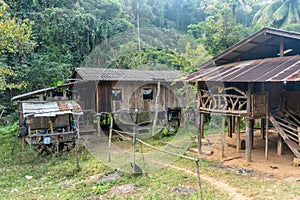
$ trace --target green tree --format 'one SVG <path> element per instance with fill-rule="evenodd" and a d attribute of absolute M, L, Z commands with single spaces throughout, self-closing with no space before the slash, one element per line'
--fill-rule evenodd
<path fill-rule="evenodd" d="M 233 45 L 240 40 L 249 35 L 249 29 L 242 24 L 236 22 L 236 19 L 232 10 L 232 4 L 229 2 L 217 2 L 210 0 L 206 0 L 202 2 L 201 7 L 204 11 L 207 16 L 205 20 L 198 23 L 189 25 L 189 31 L 187 31 L 203 45 L 211 55 L 215 55 L 226 49 Z"/>
<path fill-rule="evenodd" d="M 7 97 L 6 93 L 10 92 L 13 89 L 20 89 L 26 86 L 25 80 L 14 81 L 17 75 L 18 71 L 13 69 L 9 66 L 8 57 L 12 55 L 19 54 L 23 54 L 32 49 L 34 45 L 33 41 L 30 39 L 31 33 L 31 22 L 28 20 L 21 20 L 17 18 L 11 16 L 7 10 L 8 6 L 4 1 L 0 1 L 0 62 L 0 92 L 1 96 L 0 101 L 0 107 L 3 108 L 7 105 L 3 99 Z"/>
<path fill-rule="evenodd" d="M 300 22 L 300 0 L 275 0 L 277 1 L 273 1 L 260 9 L 255 15 L 254 18 L 254 23 L 256 23 L 260 24 L 277 28 L 280 28 L 288 26 L 292 24 L 299 24 Z"/>

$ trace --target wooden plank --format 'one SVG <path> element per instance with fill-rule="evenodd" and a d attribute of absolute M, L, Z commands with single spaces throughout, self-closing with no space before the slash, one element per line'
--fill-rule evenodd
<path fill-rule="evenodd" d="M 295 166 L 299 167 L 300 165 L 300 159 L 298 158 L 294 158 L 293 163 Z"/>
<path fill-rule="evenodd" d="M 222 159 L 222 163 L 223 162 L 229 161 L 241 158 L 241 156 L 234 156 L 236 157 L 231 157 L 224 159 Z"/>

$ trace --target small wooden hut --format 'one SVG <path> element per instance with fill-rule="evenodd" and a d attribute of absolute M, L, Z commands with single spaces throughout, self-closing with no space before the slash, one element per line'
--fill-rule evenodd
<path fill-rule="evenodd" d="M 171 119 L 177 118 L 176 119 L 178 123 L 180 120 L 180 108 L 183 98 L 177 94 L 177 90 L 180 83 L 173 83 L 180 75 L 180 71 L 158 71 L 123 69 L 101 68 L 76 68 L 71 78 L 78 80 L 82 80 L 85 82 L 74 86 L 73 91 L 74 99 L 76 99 L 84 109 L 84 113 L 90 112 L 99 117 L 98 121 L 102 122 L 103 121 L 107 123 L 101 125 L 102 127 L 107 126 L 109 121 L 108 115 L 116 113 L 126 113 L 130 115 L 134 123 L 139 123 L 150 120 L 153 123 L 164 123 Z M 85 121 L 83 127 L 89 122 Z M 98 133 L 100 128 L 98 124 Z"/>
<path fill-rule="evenodd" d="M 225 124 L 225 118 L 228 118 L 228 135 L 231 136 L 235 129 L 237 134 L 237 149 L 239 152 L 240 144 L 240 121 L 243 117 L 246 122 L 246 148 L 245 155 L 246 161 L 251 161 L 251 149 L 253 145 L 253 130 L 254 120 L 261 119 L 261 132 L 264 139 L 265 137 L 265 156 L 268 157 L 268 130 L 270 121 L 278 133 L 278 154 L 281 154 L 282 141 L 284 141 L 294 154 L 296 158 L 300 158 L 300 83 L 300 34 L 298 33 L 269 28 L 265 28 L 234 45 L 201 66 L 199 71 L 186 76 L 183 80 L 198 83 L 198 109 L 200 117 L 199 120 L 199 150 L 201 153 L 201 138 L 204 137 L 203 128 L 204 124 L 203 119 L 204 114 L 216 113 L 222 116 L 222 139 L 221 156 L 224 156 L 224 146 L 225 136 L 224 132 Z M 237 121 L 237 128 L 234 127 Z"/>
<path fill-rule="evenodd" d="M 79 116 L 83 115 L 80 105 L 75 101 L 71 99 L 69 87 L 74 83 L 68 83 L 63 85 L 39 90 L 13 97 L 11 101 L 18 101 L 18 105 L 20 126 L 20 130 L 19 137 L 23 138 L 23 144 L 28 144 L 38 146 L 40 151 L 47 151 L 60 150 L 70 143 L 73 145 L 76 139 L 79 135 L 76 122 Z"/>

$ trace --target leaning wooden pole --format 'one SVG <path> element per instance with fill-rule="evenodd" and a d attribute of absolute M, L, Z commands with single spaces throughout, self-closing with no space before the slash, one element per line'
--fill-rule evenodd
<path fill-rule="evenodd" d="M 203 200 L 203 195 L 201 183 L 200 177 L 199 166 L 199 160 L 197 160 L 199 159 L 195 160 L 196 168 L 197 179 L 198 185 L 198 191 L 200 191 L 200 199 Z"/>

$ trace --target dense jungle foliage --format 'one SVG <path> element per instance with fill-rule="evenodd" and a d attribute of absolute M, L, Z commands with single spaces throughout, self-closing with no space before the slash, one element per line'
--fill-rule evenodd
<path fill-rule="evenodd" d="M 197 66 L 189 66 L 188 63 L 199 57 L 200 62 L 204 61 L 265 26 L 280 28 L 295 31 L 300 31 L 300 0 L 292 0 L 261 1 L 253 0 L 131 0 L 13 0 L 0 1 L 0 7 L 0 103 L 0 112 L 3 124 L 3 117 L 13 112 L 14 108 L 9 100 L 12 96 L 57 84 L 62 81 L 66 81 L 72 72 L 73 68 L 80 65 L 86 57 L 98 44 L 119 33 L 129 30 L 134 30 L 138 25 L 142 28 L 149 27 L 156 27 L 173 30 L 197 40 L 199 46 L 194 48 L 189 47 L 185 48 L 186 52 L 174 52 L 180 56 L 176 57 L 173 53 L 155 50 L 151 51 L 143 51 L 142 56 L 161 59 L 169 65 L 174 65 L 176 69 L 180 69 L 186 72 L 190 72 L 197 69 Z M 125 54 L 114 60 L 110 66 L 121 68 L 133 68 L 134 64 L 128 64 L 135 52 L 131 52 L 129 56 Z M 208 54 L 201 53 L 203 49 L 207 50 Z M 182 62 L 183 57 L 186 61 Z"/>

